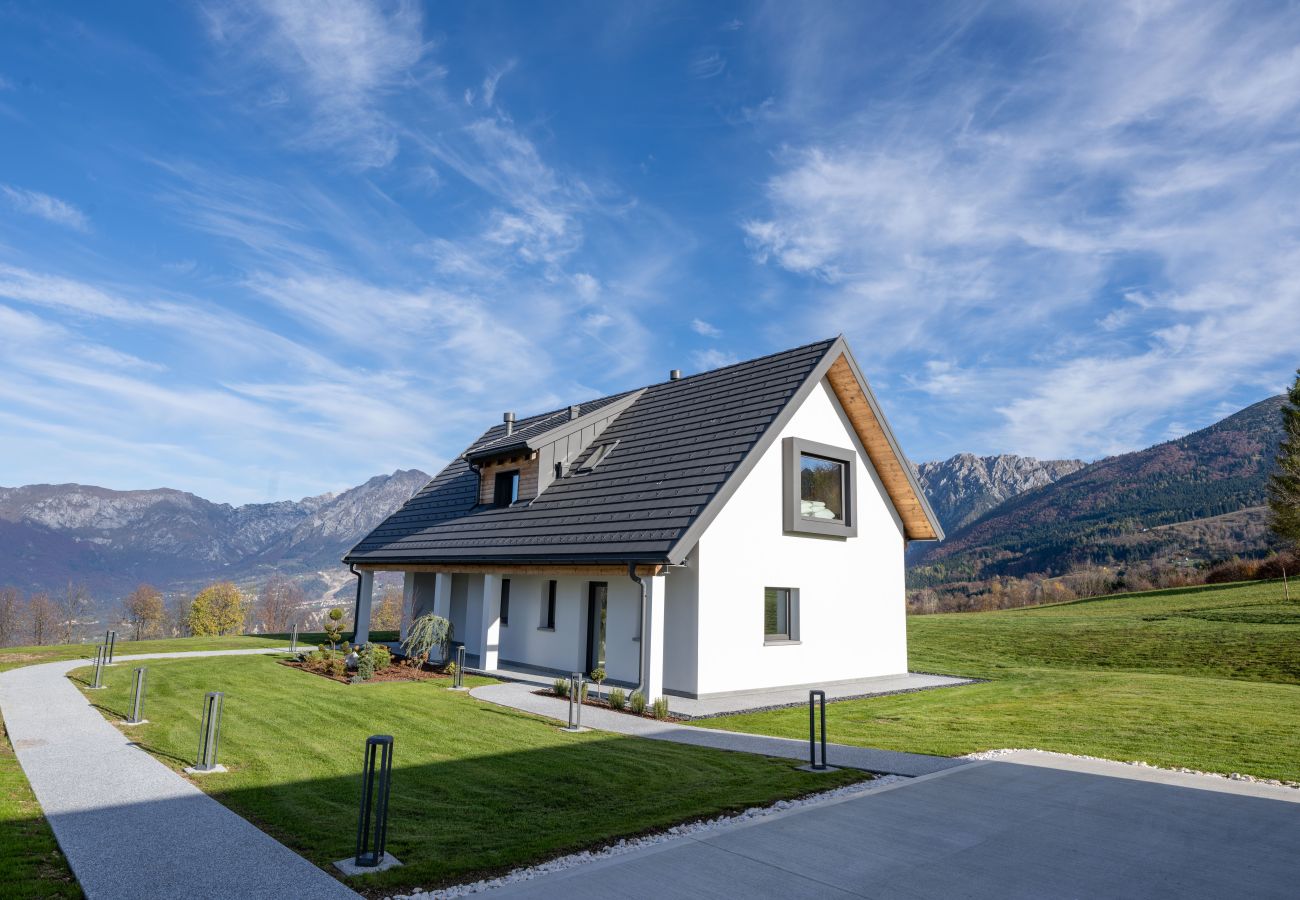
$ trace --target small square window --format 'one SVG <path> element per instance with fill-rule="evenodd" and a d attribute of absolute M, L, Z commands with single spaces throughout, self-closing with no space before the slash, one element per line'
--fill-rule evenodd
<path fill-rule="evenodd" d="M 495 477 L 494 494 L 494 505 L 498 507 L 507 507 L 518 501 L 519 492 L 520 474 L 519 470 L 511 470 L 497 473 Z"/>
<path fill-rule="evenodd" d="M 798 640 L 798 590 L 789 588 L 764 588 L 764 641 L 770 643 L 793 642 Z"/>

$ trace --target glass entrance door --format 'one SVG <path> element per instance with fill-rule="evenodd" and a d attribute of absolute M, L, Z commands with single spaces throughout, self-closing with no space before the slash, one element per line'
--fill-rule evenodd
<path fill-rule="evenodd" d="M 608 585 L 603 582 L 589 582 L 587 661 L 587 674 L 598 668 L 606 668 L 606 638 Z"/>

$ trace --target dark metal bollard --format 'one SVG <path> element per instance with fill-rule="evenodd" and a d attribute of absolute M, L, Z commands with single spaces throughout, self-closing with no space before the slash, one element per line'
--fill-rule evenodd
<path fill-rule="evenodd" d="M 295 653 L 297 652 L 298 630 L 298 626 L 296 622 L 292 624 L 291 643 L 291 652 Z"/>
<path fill-rule="evenodd" d="M 210 692 L 206 695 L 201 722 L 199 740 L 198 761 L 193 770 L 200 772 L 211 772 L 217 770 L 217 753 L 224 695 L 222 692 Z"/>
<path fill-rule="evenodd" d="M 126 724 L 139 724 L 144 721 L 142 717 L 142 711 L 145 689 L 146 668 L 140 667 L 135 670 L 132 710 L 131 716 Z"/>
<path fill-rule="evenodd" d="M 108 632 L 106 639 L 107 649 L 107 664 L 114 664 L 115 648 L 117 633 L 114 629 Z"/>
<path fill-rule="evenodd" d="M 453 687 L 457 689 L 463 688 L 463 675 L 465 666 L 466 650 L 465 646 L 461 645 L 457 649 L 456 669 L 454 675 L 454 682 Z"/>
<path fill-rule="evenodd" d="M 367 738 L 364 761 L 362 792 L 354 862 L 357 867 L 378 867 L 385 858 L 389 793 L 391 785 L 391 772 L 393 748 L 393 737 L 389 735 L 377 735 Z M 378 779 L 376 791 L 376 771 L 378 767 Z"/>
<path fill-rule="evenodd" d="M 810 768 L 817 770 L 823 770 L 827 768 L 826 757 L 826 714 L 825 710 L 826 696 L 824 690 L 809 690 L 809 728 Z M 821 748 L 821 760 L 818 764 L 816 751 L 815 730 L 815 712 L 818 698 L 820 700 Z"/>
<path fill-rule="evenodd" d="M 575 672 L 570 675 L 569 698 L 569 717 L 567 730 L 574 731 L 581 731 L 581 719 L 582 693 L 584 685 L 584 677 L 582 673 Z"/>
<path fill-rule="evenodd" d="M 92 689 L 100 689 L 103 687 L 102 682 L 102 674 L 105 657 L 105 645 L 102 644 L 97 646 L 94 668 L 93 682 L 91 686 Z"/>

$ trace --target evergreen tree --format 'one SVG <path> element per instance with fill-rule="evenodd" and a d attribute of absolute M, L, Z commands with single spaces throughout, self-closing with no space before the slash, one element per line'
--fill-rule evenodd
<path fill-rule="evenodd" d="M 1276 472 L 1270 477 L 1269 490 L 1269 504 L 1272 514 L 1271 529 L 1275 535 L 1300 549 L 1300 370 L 1297 370 L 1297 377 L 1288 392 L 1288 398 L 1282 409 L 1284 436 L 1278 451 Z"/>

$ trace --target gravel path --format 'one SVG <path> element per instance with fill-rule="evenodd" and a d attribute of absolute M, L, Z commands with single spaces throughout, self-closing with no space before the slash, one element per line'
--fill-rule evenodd
<path fill-rule="evenodd" d="M 582 723 L 584 727 L 658 740 L 807 761 L 809 748 L 806 741 L 700 728 L 684 724 L 664 722 L 588 706 L 582 708 Z M 965 760 L 836 744 L 828 744 L 827 761 L 831 766 L 858 768 L 876 773 L 921 776 L 963 765 Z M 482 700 L 567 722 L 568 701 L 557 698 L 537 695 L 533 685 L 505 683 L 478 687 L 471 690 L 471 695 Z"/>
<path fill-rule="evenodd" d="M 17 755 L 59 843 L 85 893 L 92 900 L 104 898 L 278 898 L 308 896 L 315 898 L 357 898 L 353 891 L 199 790 L 182 776 L 131 743 L 129 738 L 106 720 L 65 675 L 70 670 L 88 665 L 82 658 L 0 672 L 0 704 Z M 159 658 L 257 654 L 277 651 L 260 649 L 118 656 L 117 663 Z"/>

